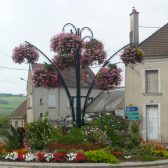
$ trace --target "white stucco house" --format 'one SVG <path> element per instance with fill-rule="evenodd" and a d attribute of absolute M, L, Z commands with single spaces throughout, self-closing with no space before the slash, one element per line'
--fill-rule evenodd
<path fill-rule="evenodd" d="M 32 74 L 34 69 L 37 68 L 41 68 L 45 66 L 44 64 L 31 64 L 29 67 L 28 77 L 27 82 L 27 101 L 26 107 L 24 112 L 23 108 L 21 113 L 25 113 L 25 118 L 24 123 L 29 123 L 36 120 L 47 112 L 48 112 L 50 121 L 55 125 L 64 120 L 66 117 L 71 116 L 71 111 L 68 98 L 64 89 L 62 86 L 57 87 L 53 89 L 46 88 L 40 87 L 35 87 L 32 82 Z M 74 108 L 76 105 L 76 86 L 75 71 L 72 67 L 68 69 L 63 70 L 65 71 L 61 71 L 61 73 L 66 83 L 69 90 L 74 103 Z M 89 68 L 85 69 L 81 69 L 81 106 L 83 107 L 85 97 L 90 84 L 95 75 L 94 75 L 93 71 Z M 88 103 L 94 99 L 101 91 L 101 90 L 94 87 L 88 99 Z"/>
<path fill-rule="evenodd" d="M 141 131 L 142 137 L 146 140 L 155 141 L 163 143 L 168 143 L 168 130 L 167 132 L 168 124 L 168 74 L 167 76 L 168 68 L 168 23 L 159 29 L 149 37 L 140 43 L 139 42 L 139 34 L 138 13 L 134 8 L 130 15 L 131 19 L 130 41 L 136 44 L 143 50 L 145 59 L 143 64 L 139 64 L 135 65 L 133 69 L 127 65 L 125 72 L 125 106 L 133 105 L 138 107 L 142 118 L 141 123 Z"/>

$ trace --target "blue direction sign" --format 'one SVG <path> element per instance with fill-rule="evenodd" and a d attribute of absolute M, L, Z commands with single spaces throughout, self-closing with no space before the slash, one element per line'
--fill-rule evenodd
<path fill-rule="evenodd" d="M 130 111 L 128 112 L 133 111 L 138 111 L 140 109 L 136 106 L 127 106 L 126 109 L 126 111 Z"/>
<path fill-rule="evenodd" d="M 139 108 L 136 106 L 127 106 L 126 109 L 125 114 L 128 120 L 140 120 L 141 118 L 139 111 L 138 112 Z"/>

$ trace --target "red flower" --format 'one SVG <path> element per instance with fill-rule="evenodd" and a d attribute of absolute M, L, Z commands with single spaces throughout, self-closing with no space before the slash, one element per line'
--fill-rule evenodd
<path fill-rule="evenodd" d="M 22 161 L 24 161 L 25 160 L 24 155 L 25 154 L 19 154 L 18 152 L 17 160 Z"/>
<path fill-rule="evenodd" d="M 35 155 L 37 156 L 37 160 L 40 161 L 45 161 L 45 153 L 43 152 L 39 152 Z"/>
<path fill-rule="evenodd" d="M 77 152 L 76 158 L 73 160 L 77 162 L 82 162 L 87 161 L 87 159 L 83 153 L 81 152 Z"/>
<path fill-rule="evenodd" d="M 53 154 L 54 156 L 53 160 L 59 162 L 61 162 L 66 161 L 66 157 L 67 153 L 65 152 L 58 152 Z"/>

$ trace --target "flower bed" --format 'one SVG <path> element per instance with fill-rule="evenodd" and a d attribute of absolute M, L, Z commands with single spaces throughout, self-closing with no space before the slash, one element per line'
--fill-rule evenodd
<path fill-rule="evenodd" d="M 109 153 L 104 150 L 94 150 L 96 151 L 81 152 L 81 151 L 65 153 L 67 152 L 56 152 L 52 153 L 44 152 L 39 152 L 33 153 L 29 152 L 25 154 L 21 154 L 17 152 L 13 152 L 7 153 L 0 157 L 3 159 L 10 161 L 16 161 L 37 162 L 79 162 L 103 162 L 114 163 L 118 163 L 119 161 L 116 157 Z"/>

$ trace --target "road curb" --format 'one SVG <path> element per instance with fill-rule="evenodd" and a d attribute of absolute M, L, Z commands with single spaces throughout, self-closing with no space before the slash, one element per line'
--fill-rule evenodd
<path fill-rule="evenodd" d="M 158 161 L 140 162 L 122 162 L 118 164 L 99 163 L 46 163 L 38 162 L 40 163 L 34 162 L 12 162 L 0 161 L 0 168 L 35 168 L 110 168 L 110 167 L 114 168 L 118 168 L 125 167 L 123 168 L 130 167 L 146 167 L 155 166 L 164 165 L 168 165 L 168 160 L 156 160 Z"/>

